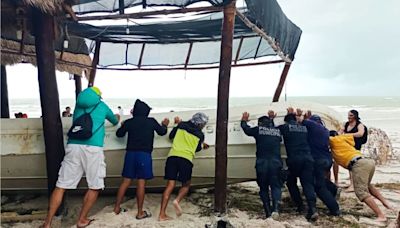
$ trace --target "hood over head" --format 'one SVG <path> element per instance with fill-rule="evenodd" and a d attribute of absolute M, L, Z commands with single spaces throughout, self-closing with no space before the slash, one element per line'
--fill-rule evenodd
<path fill-rule="evenodd" d="M 138 99 L 135 102 L 132 114 L 134 116 L 143 116 L 147 117 L 149 114 L 152 108 L 149 106 L 144 102 Z"/>
<path fill-rule="evenodd" d="M 101 94 L 100 90 L 96 87 L 91 87 L 87 88 L 79 93 L 76 103 L 76 106 L 80 108 L 89 108 L 94 106 L 100 102 L 101 100 Z"/>

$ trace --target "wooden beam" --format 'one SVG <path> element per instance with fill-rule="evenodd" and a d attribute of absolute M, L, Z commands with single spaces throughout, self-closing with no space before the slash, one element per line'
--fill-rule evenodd
<path fill-rule="evenodd" d="M 226 214 L 227 182 L 227 145 L 229 110 L 229 92 L 232 56 L 232 47 L 234 30 L 236 6 L 236 0 L 233 0 L 232 2 L 224 6 L 224 15 L 222 29 L 221 51 L 220 60 L 219 77 L 218 90 L 216 136 L 216 143 L 215 147 L 216 151 L 215 160 L 215 176 L 214 211 L 220 214 Z"/>
<path fill-rule="evenodd" d="M 89 83 L 88 82 L 88 87 L 92 87 L 94 84 L 95 77 L 96 73 L 97 66 L 99 62 L 100 49 L 101 43 L 99 40 L 96 40 L 94 56 L 92 62 L 92 68 L 90 72 Z"/>
<path fill-rule="evenodd" d="M 185 62 L 184 69 L 187 69 L 188 64 L 190 60 L 190 57 L 193 45 L 193 42 L 191 42 L 188 50 L 187 56 Z"/>
<path fill-rule="evenodd" d="M 63 130 L 60 114 L 59 96 L 55 71 L 54 31 L 54 17 L 50 15 L 42 13 L 39 9 L 34 8 L 32 17 L 35 37 L 35 48 L 37 57 L 36 57 L 38 72 L 39 89 L 42 113 L 42 121 L 45 147 L 47 171 L 48 183 L 48 189 L 49 197 L 55 186 L 58 176 L 59 169 L 65 153 L 64 149 Z M 63 208 L 61 205 L 57 213 L 59 215 Z"/>
<path fill-rule="evenodd" d="M 186 13 L 197 12 L 217 12 L 222 11 L 223 7 L 209 6 L 205 7 L 185 8 L 184 8 L 169 10 L 165 10 L 147 11 L 134 13 L 126 14 L 121 15 L 121 14 L 106 15 L 98 16 L 88 16 L 78 17 L 79 22 L 80 21 L 97 20 L 118 19 L 128 19 L 126 18 L 134 19 L 138 19 L 147 17 L 151 16 L 162 15 L 177 14 L 182 13 L 182 14 Z"/>
<path fill-rule="evenodd" d="M 245 37 L 241 37 L 238 48 L 236 54 L 235 61 L 234 59 L 234 64 L 236 65 L 240 55 L 240 52 L 244 38 Z"/>
<path fill-rule="evenodd" d="M 285 56 L 285 55 L 279 46 L 274 42 L 273 38 L 269 36 L 261 29 L 253 23 L 243 14 L 239 11 L 237 9 L 236 13 L 239 18 L 254 32 L 258 34 L 265 39 L 268 43 L 273 49 L 279 57 L 280 57 L 286 62 L 291 63 L 292 61 L 289 57 Z"/>
<path fill-rule="evenodd" d="M 101 37 L 101 42 L 104 42 L 116 44 L 144 44 L 142 43 L 151 44 L 160 44 L 159 40 L 155 39 L 151 40 L 136 40 L 132 41 L 122 40 L 117 40 L 110 38 Z M 190 38 L 190 40 L 184 40 L 185 43 L 189 43 L 193 42 L 194 43 L 202 43 L 207 42 L 218 41 L 218 42 L 222 39 L 218 38 Z M 182 40 L 176 39 L 174 40 L 170 40 L 169 42 L 163 43 L 161 44 L 183 44 Z M 257 34 L 251 34 L 247 35 L 245 35 L 239 36 L 245 38 L 250 38 L 261 37 Z"/>
<path fill-rule="evenodd" d="M 10 118 L 9 108 L 8 89 L 7 82 L 6 67 L 3 65 L 1 65 L 1 118 Z"/>
<path fill-rule="evenodd" d="M 141 69 L 141 66 L 144 53 L 146 43 L 144 43 L 143 42 L 142 47 L 140 55 L 138 62 L 138 69 Z"/>
<path fill-rule="evenodd" d="M 119 14 L 122 15 L 126 12 L 124 12 L 124 6 L 125 8 L 124 4 L 124 0 L 119 0 Z"/>
<path fill-rule="evenodd" d="M 82 90 L 82 83 L 81 78 L 83 78 L 79 75 L 74 74 L 75 87 L 75 91 L 76 99 L 77 99 L 79 94 Z"/>
<path fill-rule="evenodd" d="M 289 71 L 289 69 L 291 65 L 290 63 L 286 63 L 282 72 L 279 83 L 276 89 L 275 93 L 273 97 L 273 102 L 278 102 L 284 85 L 285 83 L 286 78 Z"/>
<path fill-rule="evenodd" d="M 24 50 L 24 42 L 26 34 L 25 27 L 25 20 L 23 20 L 22 25 L 22 37 L 20 41 L 20 53 L 23 54 Z"/>

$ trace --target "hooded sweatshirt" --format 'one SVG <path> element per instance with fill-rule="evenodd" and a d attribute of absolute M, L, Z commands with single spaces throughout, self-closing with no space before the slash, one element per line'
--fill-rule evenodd
<path fill-rule="evenodd" d="M 73 116 L 73 122 L 75 120 L 86 112 L 91 112 L 92 122 L 93 120 L 93 126 L 92 130 L 93 134 L 91 138 L 84 140 L 73 139 L 69 138 L 68 140 L 68 144 L 74 144 L 89 145 L 103 147 L 104 141 L 105 132 L 104 123 L 106 119 L 114 125 L 118 124 L 118 119 L 114 115 L 111 109 L 102 101 L 100 96 L 91 88 L 87 88 L 80 93 L 77 99 L 75 108 Z"/>
<path fill-rule="evenodd" d="M 124 137 L 127 132 L 128 134 L 128 138 L 126 150 L 134 152 L 146 152 L 151 153 L 153 149 L 154 137 L 154 131 L 156 131 L 158 135 L 165 135 L 167 132 L 167 126 L 160 125 L 154 118 L 148 117 L 151 109 L 146 103 L 141 101 L 137 99 L 134 105 L 133 114 L 132 112 L 133 117 L 125 121 L 120 128 L 116 132 L 117 137 Z"/>
<path fill-rule="evenodd" d="M 315 160 L 320 159 L 326 159 L 331 161 L 332 157 L 331 153 L 329 149 L 329 130 L 322 125 L 323 124 L 318 123 L 315 121 L 306 119 L 302 123 L 303 125 L 307 127 L 308 133 L 308 140 L 312 155 Z"/>

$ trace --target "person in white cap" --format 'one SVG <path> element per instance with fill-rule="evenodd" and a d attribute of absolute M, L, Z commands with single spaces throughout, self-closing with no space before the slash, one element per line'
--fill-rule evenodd
<path fill-rule="evenodd" d="M 182 214 L 182 210 L 179 204 L 188 192 L 190 188 L 193 164 L 192 161 L 195 157 L 195 153 L 200 151 L 202 148 L 207 150 L 208 145 L 204 143 L 204 135 L 202 131 L 208 121 L 208 116 L 200 112 L 193 115 L 193 117 L 188 121 L 181 121 L 180 117 L 175 117 L 175 124 L 179 124 L 170 132 L 169 138 L 173 140 L 172 147 L 168 155 L 165 167 L 165 174 L 164 179 L 168 180 L 166 188 L 163 193 L 159 217 L 159 221 L 163 221 L 173 219 L 165 213 L 171 193 L 175 187 L 176 181 L 180 181 L 182 185 L 176 198 L 173 202 L 173 205 L 176 211 L 176 215 L 179 216 Z"/>

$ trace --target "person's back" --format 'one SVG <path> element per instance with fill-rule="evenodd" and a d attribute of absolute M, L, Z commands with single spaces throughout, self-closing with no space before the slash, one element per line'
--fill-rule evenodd
<path fill-rule="evenodd" d="M 332 165 L 332 156 L 329 147 L 329 131 L 323 124 L 321 118 L 317 115 L 312 115 L 309 119 L 305 119 L 301 121 L 303 125 L 307 127 L 308 133 L 308 140 L 314 162 L 315 191 L 318 196 L 322 201 L 328 208 L 330 212 L 330 215 L 338 216 L 340 213 L 339 206 L 335 198 L 337 194 L 337 186 L 333 183 L 326 177 Z M 301 109 L 299 113 L 302 113 Z"/>
<path fill-rule="evenodd" d="M 265 116 L 258 118 L 258 125 L 254 127 L 250 127 L 247 123 L 249 119 L 249 113 L 244 112 L 241 121 L 241 127 L 246 135 L 254 137 L 256 141 L 256 163 L 255 167 L 256 169 L 257 183 L 260 189 L 259 195 L 263 203 L 264 210 L 267 217 L 271 216 L 276 220 L 279 216 L 279 203 L 281 199 L 281 192 L 282 182 L 279 177 L 280 171 L 282 167 L 281 155 L 280 154 L 280 147 L 281 137 L 280 130 L 274 126 L 272 118 Z M 272 211 L 269 204 L 271 204 L 269 194 L 271 188 L 272 204 Z"/>
<path fill-rule="evenodd" d="M 298 212 L 302 212 L 304 209 L 303 202 L 297 184 L 297 177 L 299 177 L 308 206 L 308 211 L 306 217 L 309 220 L 315 220 L 319 217 L 316 211 L 316 198 L 314 188 L 314 184 L 313 171 L 314 161 L 312 157 L 308 143 L 308 132 L 306 127 L 297 123 L 297 119 L 291 108 L 288 108 L 288 113 L 285 117 L 285 124 L 278 127 L 282 133 L 287 154 L 287 164 L 289 169 L 289 173 L 287 181 L 287 186 L 292 199 L 296 204 Z"/>
<path fill-rule="evenodd" d="M 114 125 L 118 124 L 118 120 L 115 116 L 112 111 L 101 99 L 100 95 L 96 93 L 94 89 L 88 88 L 81 92 L 78 97 L 76 103 L 73 116 L 73 122 L 78 118 L 84 114 L 92 111 L 91 116 L 93 122 L 93 126 L 92 130 L 93 134 L 91 138 L 84 140 L 68 138 L 68 144 L 93 145 L 94 146 L 103 147 L 104 142 L 105 130 L 104 125 L 106 119 Z"/>
<path fill-rule="evenodd" d="M 351 135 L 344 134 L 344 135 L 331 136 L 330 139 L 330 145 L 332 152 L 333 157 L 337 163 L 341 166 L 345 168 L 348 168 L 350 161 L 355 157 L 360 157 L 362 156 L 361 152 L 355 149 L 354 147 L 355 143 L 354 141 L 354 137 Z"/>
<path fill-rule="evenodd" d="M 154 138 L 154 131 L 156 131 L 158 135 L 165 135 L 167 132 L 167 127 L 159 124 L 154 118 L 148 116 L 150 112 L 151 108 L 145 103 L 139 100 L 136 100 L 133 111 L 133 117 L 125 121 L 123 125 L 117 130 L 116 135 L 119 137 L 123 137 L 128 132 L 127 151 L 146 151 L 150 152 L 153 150 Z"/>
<path fill-rule="evenodd" d="M 308 133 L 308 143 L 310 148 L 311 154 L 314 159 L 327 159 L 332 160 L 332 156 L 330 151 L 329 148 L 329 130 L 321 124 L 320 124 L 315 121 L 306 119 L 302 122 L 304 126 L 306 126 Z"/>
<path fill-rule="evenodd" d="M 252 128 L 248 126 L 245 120 L 241 120 L 241 126 L 244 131 L 246 135 L 254 137 L 256 141 L 256 157 L 262 159 L 276 159 L 281 160 L 280 149 L 280 142 L 282 141 L 281 137 L 280 130 L 271 124 L 266 125 L 260 124 Z M 259 118 L 259 122 L 265 118 Z M 264 117 L 267 118 L 269 117 Z"/>
<path fill-rule="evenodd" d="M 105 103 L 101 101 L 101 91 L 96 87 L 89 87 L 81 92 L 78 97 L 74 115 L 74 121 L 87 112 L 90 116 L 86 115 L 81 119 L 88 127 L 92 124 L 91 128 L 82 128 L 92 132 L 90 138 L 84 140 L 80 139 L 72 139 L 70 134 L 65 150 L 65 154 L 58 175 L 58 180 L 50 198 L 48 214 L 42 227 L 51 227 L 51 222 L 62 200 L 64 194 L 67 189 L 76 189 L 83 175 L 85 175 L 88 189 L 85 195 L 78 220 L 76 224 L 77 227 L 88 227 L 93 221 L 93 219 L 88 219 L 88 215 L 91 208 L 94 204 L 99 194 L 99 191 L 105 187 L 104 182 L 106 175 L 106 166 L 103 148 L 104 138 L 104 123 L 105 119 L 109 120 L 113 125 L 117 125 L 119 121 L 119 115 L 114 115 Z M 79 128 L 73 125 L 69 132 L 78 132 Z"/>
<path fill-rule="evenodd" d="M 291 119 L 284 124 L 279 126 L 279 128 L 282 134 L 287 154 L 288 160 L 290 160 L 295 157 L 305 157 L 310 158 L 311 156 L 310 148 L 308 142 L 308 132 L 306 127 L 296 122 L 295 117 Z"/>
<path fill-rule="evenodd" d="M 165 166 L 165 173 L 164 177 L 167 181 L 167 186 L 163 193 L 158 221 L 170 220 L 171 218 L 166 214 L 166 210 L 169 199 L 172 192 L 175 187 L 176 181 L 180 181 L 182 185 L 176 198 L 173 203 L 177 216 L 182 215 L 182 210 L 179 204 L 181 201 L 189 191 L 191 181 L 193 165 L 193 161 L 196 152 L 199 152 L 202 148 L 207 149 L 208 145 L 204 143 L 204 135 L 202 130 L 206 125 L 208 121 L 208 116 L 200 112 L 193 115 L 189 121 L 182 122 L 179 117 L 175 117 L 174 121 L 177 126 L 173 128 L 169 136 L 170 139 L 173 140 L 171 149 L 170 149 Z"/>
<path fill-rule="evenodd" d="M 382 195 L 371 183 L 375 170 L 375 162 L 371 159 L 363 157 L 360 151 L 354 148 L 355 143 L 354 140 L 353 135 L 343 134 L 345 135 L 338 135 L 336 131 L 330 131 L 330 144 L 335 162 L 349 170 L 353 177 L 351 180 L 354 187 L 354 191 L 358 199 L 368 205 L 377 216 L 376 222 L 386 222 L 387 220 L 386 216 L 380 209 L 376 203 L 374 197 L 380 201 L 388 209 L 393 210 L 393 209 L 388 202 Z"/>
<path fill-rule="evenodd" d="M 151 153 L 152 153 L 154 140 L 154 130 L 160 135 L 165 135 L 167 132 L 167 127 L 170 121 L 166 118 L 162 121 L 161 125 L 153 118 L 148 117 L 151 109 L 146 103 L 138 99 L 135 102 L 132 113 L 133 117 L 123 122 L 123 123 L 116 133 L 117 137 L 124 137 L 128 132 L 128 138 L 122 174 L 123 180 L 118 191 L 117 198 L 114 208 L 114 213 L 118 214 L 125 210 L 120 207 L 127 189 L 130 185 L 132 180 L 137 179 L 136 194 L 138 209 L 136 219 L 143 219 L 151 216 L 152 214 L 142 209 L 145 195 L 145 181 L 153 178 L 153 169 Z"/>
<path fill-rule="evenodd" d="M 201 146 L 204 141 L 204 134 L 199 127 L 190 121 L 182 121 L 170 132 L 169 138 L 173 140 L 172 146 L 168 156 L 169 157 L 173 156 L 185 158 L 191 162 L 195 156 L 195 153 L 201 151 Z"/>

